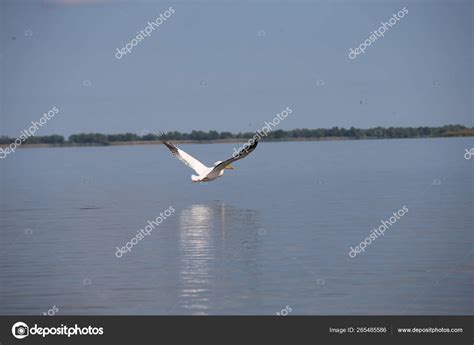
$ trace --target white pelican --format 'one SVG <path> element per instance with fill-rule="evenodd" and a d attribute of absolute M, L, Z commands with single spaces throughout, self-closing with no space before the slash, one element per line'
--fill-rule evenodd
<path fill-rule="evenodd" d="M 191 178 L 192 182 L 209 182 L 223 176 L 225 169 L 233 170 L 231 163 L 246 157 L 255 149 L 258 143 L 258 139 L 251 139 L 255 142 L 246 148 L 243 148 L 239 151 L 234 153 L 232 157 L 224 161 L 218 161 L 214 163 L 214 167 L 208 167 L 198 160 L 177 147 L 170 142 L 161 140 L 163 144 L 167 146 L 171 153 L 182 162 L 194 170 L 199 175 L 192 175 Z"/>

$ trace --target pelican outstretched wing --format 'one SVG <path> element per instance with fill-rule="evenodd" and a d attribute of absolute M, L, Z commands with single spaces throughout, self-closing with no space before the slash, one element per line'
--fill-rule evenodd
<path fill-rule="evenodd" d="M 198 175 L 202 175 L 209 171 L 210 168 L 206 167 L 203 163 L 198 160 L 177 147 L 170 142 L 165 141 L 161 141 L 171 152 L 175 157 L 188 166 L 194 170 Z"/>
<path fill-rule="evenodd" d="M 258 142 L 258 139 L 254 139 L 254 143 L 253 143 L 248 147 L 245 150 L 244 148 L 240 149 L 238 153 L 234 156 L 222 162 L 215 166 L 213 170 L 207 176 L 212 178 L 215 174 L 217 176 L 221 170 L 222 170 L 227 166 L 237 161 L 246 157 L 252 152 L 254 151 L 257 146 Z"/>

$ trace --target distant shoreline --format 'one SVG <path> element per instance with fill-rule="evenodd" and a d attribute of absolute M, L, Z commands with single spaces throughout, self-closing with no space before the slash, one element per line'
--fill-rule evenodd
<path fill-rule="evenodd" d="M 70 143 L 56 144 L 23 144 L 18 148 L 30 148 L 53 147 L 85 147 L 118 146 L 153 145 L 160 145 L 163 143 L 158 140 L 153 140 L 145 141 L 142 140 L 138 141 L 124 141 L 110 142 L 106 144 L 93 143 L 87 144 Z M 205 140 L 169 140 L 176 144 L 211 144 L 234 143 L 245 143 L 250 139 L 227 139 Z M 356 138 L 338 137 L 329 137 L 325 138 L 286 138 L 267 140 L 264 141 L 271 142 L 301 141 L 318 141 L 361 140 Z M 0 145 L 0 148 L 8 147 L 8 145 Z"/>
<path fill-rule="evenodd" d="M 383 140 L 406 139 L 427 139 L 442 138 L 465 137 L 474 137 L 474 131 L 468 131 L 470 132 L 454 133 L 448 133 L 442 136 L 409 137 L 405 138 L 367 138 L 345 137 L 333 137 L 311 138 L 290 138 L 268 139 L 262 140 L 268 142 L 296 142 L 319 141 L 338 141 L 361 140 Z M 162 145 L 161 141 L 157 140 L 141 140 L 137 141 L 122 141 L 110 142 L 105 144 L 95 143 L 75 143 L 47 144 L 43 143 L 33 144 L 23 144 L 17 148 L 50 148 L 55 147 L 59 148 L 68 147 L 93 147 L 116 146 L 156 145 Z M 250 139 L 243 138 L 237 139 L 233 138 L 231 139 L 199 140 L 169 140 L 174 143 L 179 144 L 211 144 L 234 143 L 245 143 Z M 5 148 L 9 145 L 4 144 L 0 144 L 0 148 Z"/>

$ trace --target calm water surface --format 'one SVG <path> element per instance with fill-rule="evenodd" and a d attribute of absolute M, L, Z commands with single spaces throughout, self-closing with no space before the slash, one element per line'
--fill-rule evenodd
<path fill-rule="evenodd" d="M 0 314 L 41 314 L 54 306 L 63 314 L 274 314 L 289 305 L 294 314 L 473 314 L 473 160 L 464 160 L 464 149 L 474 147 L 474 139 L 437 139 L 261 143 L 256 151 L 217 181 L 206 184 L 193 184 L 190 180 L 191 170 L 171 156 L 164 147 L 156 145 L 112 147 L 23 149 L 0 162 Z M 236 144 L 181 145 L 181 147 L 208 164 L 230 157 Z M 405 205 L 410 211 L 355 258 L 349 258 L 349 248 L 363 241 L 371 231 Z M 176 211 L 121 258 L 116 257 L 117 246 L 124 246 L 136 233 L 171 205 Z"/>

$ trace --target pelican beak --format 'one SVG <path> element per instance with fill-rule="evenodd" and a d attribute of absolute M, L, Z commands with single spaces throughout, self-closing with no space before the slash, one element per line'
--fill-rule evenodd
<path fill-rule="evenodd" d="M 224 167 L 224 169 L 233 170 L 235 169 L 230 165 L 228 165 Z"/>

